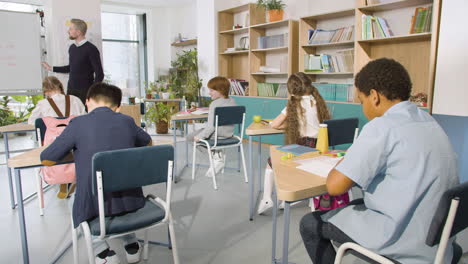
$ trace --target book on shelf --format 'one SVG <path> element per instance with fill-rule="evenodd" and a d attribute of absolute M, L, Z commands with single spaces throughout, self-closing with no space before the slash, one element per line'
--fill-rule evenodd
<path fill-rule="evenodd" d="M 288 33 L 283 33 L 285 34 L 281 34 L 269 36 L 262 36 L 258 37 L 258 49 L 263 49 L 276 48 L 288 46 Z"/>
<path fill-rule="evenodd" d="M 413 16 L 412 17 L 410 29 L 410 34 L 418 33 L 429 32 L 431 31 L 432 15 L 432 5 L 431 5 L 426 8 L 420 7 L 415 8 L 415 11 Z"/>
<path fill-rule="evenodd" d="M 228 48 L 223 52 L 227 53 L 231 52 L 240 51 L 246 50 L 248 49 L 237 47 L 231 47 L 229 48 Z"/>
<path fill-rule="evenodd" d="M 329 54 L 312 55 L 306 54 L 305 57 L 305 67 L 304 71 L 309 72 L 315 72 L 320 71 L 319 68 L 320 67 L 321 71 L 326 73 L 343 72 L 353 72 L 354 49 L 347 49 L 343 50 L 339 50 Z M 321 66 L 318 66 L 319 62 Z"/>
<path fill-rule="evenodd" d="M 259 69 L 260 72 L 269 73 L 279 73 L 282 71 L 278 68 L 267 66 L 260 66 Z"/>
<path fill-rule="evenodd" d="M 354 99 L 354 93 L 353 95 L 354 88 L 353 84 L 340 84 L 336 83 L 318 82 L 313 82 L 312 85 L 317 88 L 317 89 L 324 100 L 329 101 L 333 101 L 352 102 Z"/>
<path fill-rule="evenodd" d="M 287 88 L 286 84 L 276 83 L 258 83 L 257 86 L 257 90 L 258 96 L 265 97 L 281 97 L 286 98 L 287 96 Z"/>
<path fill-rule="evenodd" d="M 375 16 L 366 15 L 362 15 L 361 19 L 362 25 L 362 32 L 361 36 L 363 40 L 378 38 L 380 38 L 389 37 L 394 35 L 387 22 L 384 18 Z"/>
<path fill-rule="evenodd" d="M 332 30 L 316 29 L 317 30 L 312 29 L 308 31 L 308 44 L 323 44 L 350 41 L 354 39 L 354 26 L 347 26 L 349 27 L 344 27 Z"/>
<path fill-rule="evenodd" d="M 231 85 L 230 86 L 230 90 L 229 94 L 232 95 L 237 95 L 244 96 L 248 95 L 248 88 L 249 84 L 247 81 L 238 79 L 229 79 Z"/>
<path fill-rule="evenodd" d="M 321 62 L 321 58 L 320 55 L 309 54 L 305 54 L 304 57 L 304 71 L 307 72 L 322 72 L 323 70 Z"/>

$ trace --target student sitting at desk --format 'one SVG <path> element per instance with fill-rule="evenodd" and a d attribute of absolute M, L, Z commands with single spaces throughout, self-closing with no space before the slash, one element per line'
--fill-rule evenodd
<path fill-rule="evenodd" d="M 214 113 L 216 107 L 236 106 L 234 99 L 229 97 L 230 81 L 224 77 L 218 76 L 211 79 L 207 84 L 210 96 L 213 101 L 209 107 L 208 120 L 205 128 L 193 132 L 187 136 L 187 141 L 198 141 L 201 139 L 208 139 L 214 135 L 215 129 L 214 122 L 215 118 Z M 213 156 L 213 161 L 216 173 L 218 173 L 224 166 L 224 153 L 221 151 L 216 151 Z M 223 126 L 218 127 L 218 138 L 229 138 L 233 136 L 234 132 L 234 125 Z M 211 178 L 212 170 L 209 168 L 206 175 Z"/>
<path fill-rule="evenodd" d="M 97 195 L 93 195 L 91 190 L 92 182 L 92 156 L 98 152 L 144 146 L 151 144 L 151 138 L 147 133 L 135 124 L 134 120 L 130 117 L 116 112 L 120 105 L 122 94 L 121 90 L 115 86 L 103 83 L 96 83 L 89 89 L 86 101 L 87 106 L 90 112 L 86 115 L 74 118 L 60 136 L 47 148 L 41 154 L 41 160 L 44 165 L 50 166 L 61 160 L 66 154 L 73 150 L 76 169 L 77 188 L 74 196 L 73 209 L 72 213 L 73 217 L 74 228 L 78 227 L 81 222 L 90 220 L 98 216 L 98 206 Z M 105 193 L 105 212 L 106 216 L 118 215 L 137 210 L 144 207 L 145 201 L 141 187 L 129 190 L 110 193 Z M 107 242 L 100 241 L 93 244 L 93 248 L 96 255 L 96 263 L 120 263 L 114 251 L 109 249 Z M 128 263 L 135 263 L 139 261 L 141 249 L 133 233 L 123 237 Z"/>
<path fill-rule="evenodd" d="M 78 97 L 71 95 L 65 95 L 62 83 L 55 76 L 47 76 L 42 83 L 42 89 L 46 99 L 41 100 L 39 101 L 28 119 L 28 124 L 34 125 L 36 119 L 44 117 L 52 117 L 65 116 L 69 113 L 68 115 L 81 115 L 86 114 L 85 107 Z M 60 184 L 59 191 L 57 195 L 58 199 L 63 199 L 69 196 L 73 192 L 74 188 L 71 184 Z"/>
<path fill-rule="evenodd" d="M 62 115 L 65 116 L 67 105 L 67 101 L 70 115 L 81 115 L 86 114 L 85 107 L 79 98 L 75 96 L 71 95 L 67 96 L 65 95 L 62 83 L 57 78 L 53 76 L 49 76 L 44 79 L 42 83 L 42 89 L 46 99 L 44 99 L 39 101 L 28 119 L 28 124 L 34 125 L 36 119 L 48 116 L 55 117 L 61 115 L 55 110 L 53 105 L 55 104 L 55 106 Z"/>
<path fill-rule="evenodd" d="M 285 144 L 299 144 L 315 148 L 319 128 L 319 124 L 326 120 L 330 119 L 330 115 L 324 100 L 316 88 L 312 85 L 309 77 L 301 71 L 290 76 L 287 82 L 288 91 L 290 95 L 287 105 L 282 111 L 270 124 L 272 128 L 279 129 L 285 129 Z M 258 214 L 261 214 L 273 206 L 272 198 L 271 196 L 274 184 L 273 172 L 270 159 L 265 170 L 264 185 L 265 186 L 263 196 L 258 208 Z"/>
<path fill-rule="evenodd" d="M 447 136 L 435 120 L 427 113 L 408 101 L 412 85 L 408 72 L 401 64 L 391 59 L 383 58 L 369 62 L 355 77 L 355 87 L 365 115 L 369 121 L 340 164 L 329 173 L 326 184 L 328 192 L 333 196 L 346 192 L 355 184 L 361 187 L 364 193 L 364 199 L 355 200 L 346 207 L 326 212 L 313 212 L 303 217 L 300 224 L 300 230 L 306 249 L 314 264 L 325 263 L 333 263 L 336 254 L 330 240 L 340 243 L 355 242 L 373 251 L 402 263 L 432 263 L 438 246 L 429 247 L 425 243 L 428 230 L 439 200 L 444 191 L 458 185 L 456 158 Z M 452 238 L 448 246 L 443 263 L 452 263 Z"/>

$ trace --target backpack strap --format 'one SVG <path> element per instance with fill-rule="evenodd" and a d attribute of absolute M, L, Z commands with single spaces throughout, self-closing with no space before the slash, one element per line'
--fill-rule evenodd
<path fill-rule="evenodd" d="M 57 106 L 53 100 L 54 99 L 48 98 L 47 99 L 48 101 L 51 106 L 55 112 L 58 116 L 59 117 L 63 117 L 63 114 L 62 113 Z"/>
<path fill-rule="evenodd" d="M 65 106 L 65 116 L 68 117 L 70 116 L 70 96 L 68 95 L 66 95 Z"/>

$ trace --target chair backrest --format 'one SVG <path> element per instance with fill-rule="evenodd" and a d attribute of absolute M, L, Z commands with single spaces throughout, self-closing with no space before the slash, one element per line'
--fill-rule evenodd
<path fill-rule="evenodd" d="M 458 205 L 455 216 L 453 221 L 453 225 L 450 234 L 450 238 L 468 227 L 468 181 L 453 188 L 448 190 L 443 194 L 439 203 L 436 211 L 431 223 L 426 240 L 426 244 L 429 246 L 433 246 L 439 243 L 441 239 L 444 227 L 445 224 L 449 216 L 449 211 L 451 206 L 452 200 L 458 200 Z"/>
<path fill-rule="evenodd" d="M 328 125 L 328 132 L 329 146 L 334 146 L 344 144 L 348 144 L 353 143 L 358 126 L 359 122 L 358 118 L 346 118 L 344 119 L 325 120 L 324 123 Z"/>
<path fill-rule="evenodd" d="M 43 145 L 43 141 L 45 137 L 45 135 L 47 128 L 42 118 L 37 118 L 35 121 L 36 136 L 36 140 L 39 141 L 39 139 L 41 140 L 40 144 Z M 69 117 L 67 117 L 54 117 L 57 119 L 65 119 Z"/>
<path fill-rule="evenodd" d="M 238 124 L 242 124 L 243 120 L 243 115 L 245 112 L 245 106 L 230 106 L 226 107 L 216 107 L 215 109 L 215 113 L 214 113 L 218 118 L 218 126 L 233 125 Z M 216 126 L 216 117 L 214 121 L 214 125 Z"/>
<path fill-rule="evenodd" d="M 101 170 L 103 181 L 103 192 L 112 192 L 124 190 L 160 183 L 167 182 L 168 172 L 168 161 L 174 161 L 174 148 L 170 145 L 160 145 L 156 146 L 134 148 L 100 152 L 95 154 L 92 159 L 93 185 L 93 194 L 97 195 L 96 190 L 97 183 L 96 180 L 96 172 Z"/>

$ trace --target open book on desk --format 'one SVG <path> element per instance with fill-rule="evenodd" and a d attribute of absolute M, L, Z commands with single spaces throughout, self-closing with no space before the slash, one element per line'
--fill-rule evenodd
<path fill-rule="evenodd" d="M 284 145 L 277 148 L 277 150 L 288 153 L 298 156 L 306 153 L 318 151 L 317 149 L 300 145 L 296 144 L 291 144 L 289 145 Z"/>
<path fill-rule="evenodd" d="M 200 115 L 204 114 L 208 114 L 209 112 L 209 108 L 205 108 L 206 107 L 202 108 L 196 108 L 198 109 L 190 113 L 193 114 Z"/>
<path fill-rule="evenodd" d="M 300 164 L 302 164 L 301 165 L 297 167 L 297 168 L 316 175 L 326 178 L 331 170 L 336 166 L 338 162 L 342 160 L 343 157 L 323 156 L 320 156 L 312 158 L 295 161 Z"/>

